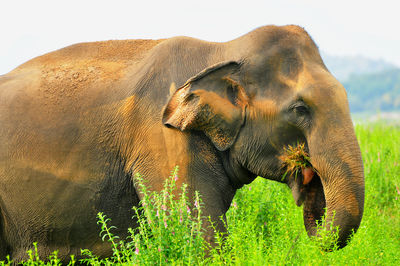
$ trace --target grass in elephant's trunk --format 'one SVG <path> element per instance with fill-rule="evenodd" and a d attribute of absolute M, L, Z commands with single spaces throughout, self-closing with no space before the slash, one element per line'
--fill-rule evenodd
<path fill-rule="evenodd" d="M 283 162 L 283 167 L 287 169 L 283 177 L 284 180 L 287 175 L 291 176 L 293 175 L 297 178 L 299 171 L 303 176 L 303 184 L 305 185 L 309 183 L 313 177 L 316 172 L 317 172 L 310 162 L 310 159 L 308 153 L 305 148 L 305 143 L 299 143 L 295 146 L 288 145 L 288 146 L 284 148 L 284 154 L 279 157 Z"/>

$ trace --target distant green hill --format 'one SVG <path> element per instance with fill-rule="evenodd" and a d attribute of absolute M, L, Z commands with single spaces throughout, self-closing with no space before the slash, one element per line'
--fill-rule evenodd
<path fill-rule="evenodd" d="M 400 111 L 400 69 L 396 68 L 376 73 L 370 74 L 351 75 L 346 81 L 342 82 L 348 93 L 351 111 L 354 112 L 375 112 L 380 111 L 387 112 Z"/>
<path fill-rule="evenodd" d="M 322 51 L 321 54 L 327 67 L 330 71 L 345 87 L 348 93 L 350 108 L 352 113 L 366 113 L 373 114 L 379 112 L 400 112 L 400 69 L 393 65 L 383 60 L 372 59 L 362 56 L 332 56 Z"/>
<path fill-rule="evenodd" d="M 356 74 L 370 74 L 380 72 L 391 69 L 395 68 L 395 66 L 383 60 L 372 59 L 362 56 L 333 56 L 326 53 L 322 51 L 321 54 L 325 63 L 327 67 L 336 78 L 342 82 L 347 80 L 351 75 Z"/>

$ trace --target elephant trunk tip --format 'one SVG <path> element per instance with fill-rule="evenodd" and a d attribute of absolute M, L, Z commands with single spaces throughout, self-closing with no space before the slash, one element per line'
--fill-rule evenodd
<path fill-rule="evenodd" d="M 327 246 L 321 248 L 325 250 L 334 250 L 331 248 L 335 246 L 339 249 L 345 247 L 348 243 L 351 237 L 357 230 L 361 222 L 362 212 L 352 213 L 349 211 L 354 202 L 347 202 L 348 206 L 333 206 L 329 199 L 327 200 L 324 186 L 318 173 L 318 172 L 312 174 L 312 177 L 306 185 L 304 185 L 303 216 L 305 228 L 310 237 L 319 243 L 331 243 Z M 357 203 L 359 202 L 355 199 L 352 199 Z M 342 193 L 340 190 L 336 193 Z M 307 178 L 303 177 L 303 181 Z"/>

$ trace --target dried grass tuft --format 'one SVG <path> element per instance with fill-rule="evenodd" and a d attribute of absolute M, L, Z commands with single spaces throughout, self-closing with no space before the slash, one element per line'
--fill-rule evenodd
<path fill-rule="evenodd" d="M 287 174 L 292 175 L 297 176 L 300 171 L 301 174 L 301 170 L 307 168 L 311 168 L 315 170 L 311 164 L 310 162 L 310 158 L 308 153 L 305 149 L 305 143 L 300 143 L 295 146 L 288 145 L 288 146 L 284 148 L 284 154 L 279 157 L 284 163 L 283 164 L 283 168 L 287 168 L 284 177 L 283 175 L 283 179 L 285 178 Z"/>

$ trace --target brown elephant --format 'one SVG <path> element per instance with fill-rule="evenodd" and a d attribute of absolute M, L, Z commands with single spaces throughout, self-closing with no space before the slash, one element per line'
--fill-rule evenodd
<path fill-rule="evenodd" d="M 33 59 L 0 78 L 0 260 L 8 254 L 15 260 L 23 259 L 33 242 L 38 242 L 39 253 L 44 256 L 57 249 L 61 258 L 67 260 L 70 254 L 80 255 L 80 248 L 88 248 L 101 257 L 111 255 L 109 244 L 101 241 L 95 215 L 101 211 L 108 215 L 122 236 L 133 223 L 131 206 L 139 204 L 140 197 L 133 184 L 133 175 L 139 171 L 155 190 L 161 189 L 163 181 L 175 164 L 180 166 L 180 182 L 188 183 L 191 192 L 197 190 L 201 193 L 204 204 L 204 214 L 210 216 L 220 230 L 224 229 L 219 217 L 224 216 L 230 205 L 236 190 L 259 176 L 289 184 L 298 205 L 304 204 L 304 223 L 309 235 L 316 235 L 315 220 L 320 219 L 326 206 L 328 220 L 335 214 L 334 225 L 339 227 L 339 244 L 344 247 L 351 232 L 359 227 L 363 212 L 364 198 L 364 180 L 362 159 L 350 116 L 345 88 L 329 73 L 322 60 L 317 47 L 306 31 L 297 26 L 265 26 L 257 29 L 237 39 L 224 43 L 208 42 L 186 37 L 179 37 L 163 40 L 142 40 L 112 41 L 77 44 Z M 303 142 L 309 154 L 311 163 L 317 174 L 306 182 L 288 176 L 282 180 L 285 171 L 281 157 L 285 147 Z"/>

